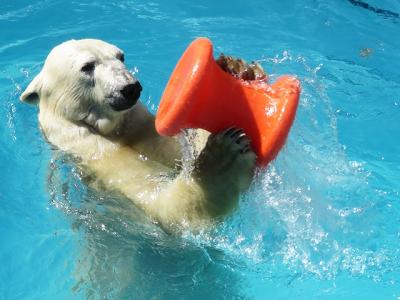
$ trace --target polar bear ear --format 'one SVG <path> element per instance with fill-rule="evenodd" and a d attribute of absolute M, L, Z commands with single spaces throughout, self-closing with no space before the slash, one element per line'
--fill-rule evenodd
<path fill-rule="evenodd" d="M 22 94 L 21 93 L 20 100 L 22 101 L 31 104 L 36 104 L 39 102 L 40 96 L 40 92 L 42 85 L 42 77 L 40 72 L 31 82 Z"/>

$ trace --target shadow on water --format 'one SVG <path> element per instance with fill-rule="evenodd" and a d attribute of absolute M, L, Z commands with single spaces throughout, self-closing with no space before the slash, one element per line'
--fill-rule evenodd
<path fill-rule="evenodd" d="M 363 1 L 357 0 L 348 0 L 352 5 L 363 8 L 370 11 L 375 13 L 386 18 L 393 18 L 398 19 L 400 18 L 400 14 L 389 10 L 379 8 L 371 5 Z"/>

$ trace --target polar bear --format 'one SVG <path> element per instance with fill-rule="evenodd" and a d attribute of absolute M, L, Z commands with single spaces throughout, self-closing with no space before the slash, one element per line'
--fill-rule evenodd
<path fill-rule="evenodd" d="M 55 47 L 49 54 L 40 73 L 34 78 L 20 97 L 23 102 L 37 104 L 39 108 L 39 122 L 46 139 L 57 148 L 71 154 L 78 159 L 80 164 L 95 175 L 107 189 L 122 193 L 154 220 L 162 225 L 167 227 L 185 224 L 197 226 L 211 223 L 230 212 L 236 206 L 240 193 L 247 189 L 251 181 L 255 164 L 255 155 L 250 148 L 248 139 L 242 130 L 234 128 L 228 128 L 222 132 L 208 135 L 204 147 L 198 138 L 197 147 L 204 148 L 195 160 L 191 173 L 179 171 L 179 162 L 182 158 L 181 147 L 176 137 L 162 137 L 155 131 L 155 117 L 138 101 L 142 90 L 141 83 L 125 68 L 123 51 L 115 46 L 100 40 L 88 39 L 67 41 Z"/>

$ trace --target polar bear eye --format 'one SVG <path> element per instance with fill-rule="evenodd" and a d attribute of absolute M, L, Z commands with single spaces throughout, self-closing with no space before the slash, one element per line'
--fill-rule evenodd
<path fill-rule="evenodd" d="M 89 74 L 93 72 L 95 67 L 95 62 L 89 62 L 85 63 L 81 68 L 81 71 L 87 74 Z"/>
<path fill-rule="evenodd" d="M 118 53 L 116 56 L 117 59 L 124 63 L 125 59 L 124 53 Z"/>

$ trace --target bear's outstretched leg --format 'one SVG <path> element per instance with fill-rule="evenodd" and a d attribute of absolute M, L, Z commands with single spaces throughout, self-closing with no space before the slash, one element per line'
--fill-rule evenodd
<path fill-rule="evenodd" d="M 252 178 L 256 157 L 250 147 L 250 142 L 243 130 L 231 127 L 219 133 L 210 135 L 206 145 L 195 162 L 195 167 L 193 173 L 193 177 L 204 190 L 210 206 L 215 215 L 221 215 L 226 213 L 236 206 L 239 194 L 248 188 Z"/>

